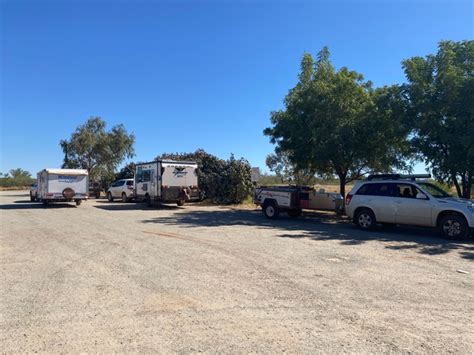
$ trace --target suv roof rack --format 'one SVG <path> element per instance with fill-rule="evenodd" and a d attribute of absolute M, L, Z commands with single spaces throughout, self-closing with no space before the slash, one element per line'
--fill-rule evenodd
<path fill-rule="evenodd" d="M 403 179 L 408 180 L 412 180 L 424 178 L 424 179 L 428 178 L 432 178 L 430 174 L 372 174 L 367 177 L 367 180 L 371 181 L 374 180 L 398 180 Z"/>

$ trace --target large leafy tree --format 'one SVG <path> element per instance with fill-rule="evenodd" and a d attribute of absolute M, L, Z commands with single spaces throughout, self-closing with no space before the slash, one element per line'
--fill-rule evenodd
<path fill-rule="evenodd" d="M 92 180 L 100 178 L 105 179 L 113 178 L 116 169 L 124 159 L 133 157 L 134 151 L 133 147 L 135 139 L 134 135 L 128 133 L 123 125 L 117 125 L 106 131 L 106 122 L 99 117 L 91 117 L 86 123 L 78 127 L 72 134 L 69 140 L 61 140 L 60 145 L 64 153 L 64 157 L 63 168 L 78 168 L 87 169 Z"/>
<path fill-rule="evenodd" d="M 345 196 L 345 185 L 352 180 L 370 171 L 387 171 L 394 167 L 404 167 L 402 156 L 404 152 L 405 140 L 408 130 L 400 120 L 404 107 L 399 87 L 386 87 L 374 90 L 370 81 L 364 81 L 363 76 L 344 67 L 337 71 L 330 61 L 328 48 L 323 48 L 316 61 L 307 52 L 302 59 L 298 83 L 289 92 L 284 101 L 285 108 L 271 113 L 272 126 L 264 131 L 276 145 L 277 154 L 285 153 L 297 169 L 328 176 L 338 176 L 340 183 L 340 193 Z"/>
<path fill-rule="evenodd" d="M 283 152 L 280 151 L 272 154 L 267 155 L 266 160 L 266 164 L 270 171 L 274 172 L 280 183 L 294 183 L 298 185 L 309 185 L 315 182 L 315 178 L 314 173 L 302 170 L 297 170 L 296 168 L 287 155 Z"/>
<path fill-rule="evenodd" d="M 457 192 L 460 197 L 470 198 L 474 177 L 474 40 L 458 42 L 446 41 L 439 43 L 438 52 L 434 55 L 428 55 L 424 57 L 414 57 L 404 61 L 403 66 L 408 82 L 405 86 L 409 99 L 409 110 L 410 116 L 413 121 L 414 131 L 412 142 L 414 146 L 431 169 L 437 179 L 455 185 Z"/>

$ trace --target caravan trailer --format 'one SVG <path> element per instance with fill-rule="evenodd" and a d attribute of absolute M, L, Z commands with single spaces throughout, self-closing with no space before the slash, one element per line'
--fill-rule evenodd
<path fill-rule="evenodd" d="M 175 161 L 163 160 L 158 160 L 152 162 L 136 164 L 135 177 L 135 199 L 139 201 L 144 201 L 151 205 L 158 202 L 175 202 L 179 207 L 183 205 L 185 201 L 199 200 L 197 169 L 198 165 L 194 162 Z"/>
<path fill-rule="evenodd" d="M 88 171 L 81 169 L 45 169 L 37 173 L 37 190 L 35 199 L 46 204 L 53 202 L 76 202 L 76 205 L 80 205 L 83 200 L 87 200 L 88 196 Z"/>

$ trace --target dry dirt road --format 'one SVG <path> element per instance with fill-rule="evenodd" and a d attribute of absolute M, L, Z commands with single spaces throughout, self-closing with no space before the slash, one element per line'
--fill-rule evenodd
<path fill-rule="evenodd" d="M 433 232 L 414 229 L 398 229 L 368 233 L 357 230 L 349 223 L 324 214 L 309 214 L 295 220 L 284 217 L 277 221 L 269 221 L 258 211 L 203 206 L 167 207 L 151 209 L 134 203 L 112 203 L 91 200 L 81 206 L 55 205 L 44 209 L 41 204 L 29 202 L 24 192 L 1 192 L 0 197 L 1 229 L 1 252 L 0 335 L 2 352 L 221 352 L 225 353 L 270 352 L 443 352 L 474 353 L 474 242 L 452 243 L 436 237 Z"/>

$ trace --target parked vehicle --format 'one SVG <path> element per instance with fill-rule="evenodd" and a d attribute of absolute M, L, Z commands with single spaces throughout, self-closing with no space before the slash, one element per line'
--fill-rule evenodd
<path fill-rule="evenodd" d="M 337 193 L 329 193 L 322 189 L 317 190 L 313 187 L 303 186 L 262 186 L 255 189 L 254 198 L 255 204 L 261 206 L 263 212 L 267 218 L 273 219 L 278 218 L 280 212 L 286 212 L 291 217 L 297 217 L 301 215 L 302 209 L 334 211 L 338 213 L 342 212 L 344 201 L 341 195 Z"/>
<path fill-rule="evenodd" d="M 474 232 L 474 201 L 454 198 L 437 186 L 425 180 L 418 180 L 430 178 L 429 174 L 415 175 L 385 174 L 387 175 L 371 175 L 366 180 L 357 182 L 346 198 L 346 213 L 360 228 L 366 230 L 373 229 L 377 223 L 388 225 L 414 225 L 426 227 L 436 227 L 448 238 L 463 238 Z"/>
<path fill-rule="evenodd" d="M 30 189 L 30 199 L 32 202 L 36 201 L 37 197 L 38 186 L 37 184 L 33 184 Z"/>
<path fill-rule="evenodd" d="M 120 198 L 122 202 L 126 202 L 132 200 L 134 196 L 134 179 L 122 179 L 114 182 L 107 191 L 107 197 L 108 201 L 112 202 L 116 198 Z"/>
<path fill-rule="evenodd" d="M 75 201 L 76 205 L 80 205 L 83 200 L 87 200 L 88 196 L 88 174 L 87 170 L 77 169 L 44 169 L 37 174 L 37 182 L 38 186 L 36 200 L 43 202 L 45 204 L 52 202 L 70 202 Z"/>
<path fill-rule="evenodd" d="M 99 199 L 103 190 L 101 182 L 97 181 L 95 181 L 89 183 L 89 196 L 95 196 L 96 199 Z"/>
<path fill-rule="evenodd" d="M 178 206 L 182 206 L 186 201 L 198 200 L 199 198 L 197 170 L 198 166 L 195 162 L 171 161 L 165 160 L 159 160 L 151 162 L 137 164 L 134 178 L 135 186 L 135 199 L 144 201 L 151 205 L 158 202 L 175 202 Z"/>

